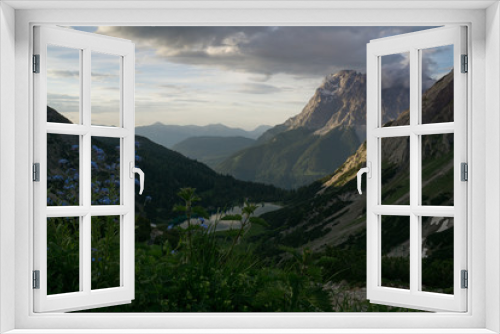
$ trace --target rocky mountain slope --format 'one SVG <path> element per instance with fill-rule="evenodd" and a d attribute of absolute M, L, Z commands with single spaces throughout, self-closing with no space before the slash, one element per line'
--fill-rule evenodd
<path fill-rule="evenodd" d="M 326 77 L 323 83 L 317 89 L 300 114 L 265 132 L 257 141 L 257 145 L 237 153 L 216 167 L 217 171 L 232 175 L 239 179 L 267 183 L 286 188 L 299 188 L 335 171 L 354 152 L 365 137 L 366 115 L 366 75 L 350 70 L 345 70 Z M 391 88 L 391 99 L 384 99 L 383 113 L 385 122 L 397 115 L 408 100 L 407 88 Z"/>
<path fill-rule="evenodd" d="M 358 242 L 362 247 L 365 243 L 366 213 L 366 197 L 357 193 L 355 177 L 358 170 L 366 165 L 366 142 L 332 174 L 298 190 L 295 202 L 280 210 L 267 214 L 266 218 L 281 231 L 276 237 L 283 244 L 296 247 L 305 245 L 317 250 L 349 242 Z M 422 200 L 424 205 L 453 205 L 453 134 L 423 136 L 422 141 Z M 382 201 L 386 204 L 401 204 L 408 200 L 409 182 L 409 140 L 383 140 L 382 142 Z M 453 111 L 453 71 L 434 84 L 423 96 L 423 119 L 433 123 L 452 119 Z M 444 220 L 438 220 L 424 232 L 428 235 L 442 227 L 441 232 L 452 229 L 454 224 Z M 392 248 L 386 250 L 387 253 L 405 241 L 406 230 L 399 225 L 399 232 L 393 234 Z M 406 124 L 410 113 L 406 110 L 395 121 L 386 123 L 386 126 Z"/>

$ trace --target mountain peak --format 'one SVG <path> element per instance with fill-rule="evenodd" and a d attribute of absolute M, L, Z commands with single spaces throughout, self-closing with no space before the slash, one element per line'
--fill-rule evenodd
<path fill-rule="evenodd" d="M 319 131 L 318 134 L 323 134 L 338 126 L 347 126 L 360 125 L 365 123 L 366 115 L 365 109 L 366 103 L 366 75 L 353 70 L 343 70 L 336 73 L 326 76 L 323 82 L 317 89 L 315 93 L 303 109 L 301 113 L 285 122 L 288 129 L 294 129 L 300 127 L 305 127 L 314 131 Z"/>
<path fill-rule="evenodd" d="M 356 70 L 344 69 L 346 70 L 341 70 L 335 73 L 330 74 L 325 77 L 325 81 L 328 81 L 336 78 L 354 75 L 359 74 Z"/>

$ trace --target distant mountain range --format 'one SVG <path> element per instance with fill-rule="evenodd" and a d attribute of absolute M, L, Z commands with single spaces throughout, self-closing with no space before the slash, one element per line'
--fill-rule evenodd
<path fill-rule="evenodd" d="M 191 137 L 171 147 L 174 151 L 178 152 L 187 157 L 204 163 L 210 167 L 213 168 L 236 152 L 251 146 L 255 143 L 255 140 L 244 137 L 216 137 L 205 136 L 201 137 Z"/>
<path fill-rule="evenodd" d="M 204 126 L 188 125 L 184 126 L 178 125 L 166 125 L 158 122 L 151 125 L 136 127 L 136 134 L 143 136 L 159 144 L 168 148 L 171 148 L 175 145 L 191 137 L 243 137 L 252 139 L 256 139 L 261 136 L 264 132 L 272 127 L 267 125 L 262 125 L 251 131 L 247 131 L 240 128 L 233 128 L 220 124 L 212 124 Z"/>
<path fill-rule="evenodd" d="M 335 74 L 327 76 L 303 109 L 301 113 L 266 131 L 257 141 L 256 145 L 236 153 L 214 168 L 219 172 L 232 175 L 239 179 L 266 183 L 288 189 L 304 186 L 335 171 L 359 146 L 365 138 L 366 116 L 366 75 L 352 70 L 344 70 Z M 391 89 L 383 103 L 383 120 L 388 121 L 394 119 L 408 102 L 408 89 L 400 87 Z"/>
<path fill-rule="evenodd" d="M 143 136 L 136 136 L 135 149 L 136 166 L 140 167 L 146 175 L 144 193 L 141 197 L 136 191 L 136 213 L 146 213 L 148 218 L 157 223 L 164 223 L 180 214 L 173 211 L 173 206 L 182 200 L 176 195 L 181 187 L 193 187 L 202 200 L 200 204 L 210 210 L 227 207 L 243 203 L 246 198 L 255 202 L 284 200 L 288 196 L 287 192 L 273 186 L 237 180 L 233 176 L 220 175 L 202 163 L 190 159 L 180 154 L 153 142 Z M 78 160 L 78 141 L 73 142 L 71 136 L 54 135 L 58 138 L 50 138 L 48 150 L 48 157 L 49 175 L 52 179 L 48 182 L 50 203 L 58 203 L 78 195 Z M 119 158 L 117 154 L 115 138 L 92 137 L 92 200 L 102 204 L 113 204 L 118 198 L 118 194 L 115 188 L 119 186 Z M 72 123 L 51 107 L 47 107 L 47 118 L 49 122 Z"/>

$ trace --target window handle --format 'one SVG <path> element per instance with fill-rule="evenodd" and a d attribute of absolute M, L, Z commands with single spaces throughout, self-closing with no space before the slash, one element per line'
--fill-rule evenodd
<path fill-rule="evenodd" d="M 143 171 L 139 168 L 134 166 L 134 162 L 130 162 L 129 166 L 130 168 L 130 178 L 133 179 L 135 178 L 135 173 L 139 174 L 140 187 L 139 194 L 142 195 L 144 188 L 144 181 L 145 175 Z"/>
<path fill-rule="evenodd" d="M 367 162 L 367 167 L 361 168 L 357 173 L 357 187 L 359 194 L 362 194 L 361 184 L 362 178 L 361 180 L 362 174 L 366 173 L 367 174 L 367 178 L 371 178 L 371 162 Z"/>

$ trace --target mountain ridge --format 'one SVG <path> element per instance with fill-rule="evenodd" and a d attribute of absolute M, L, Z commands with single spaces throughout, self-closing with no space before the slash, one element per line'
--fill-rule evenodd
<path fill-rule="evenodd" d="M 160 122 L 156 122 L 150 125 L 136 127 L 136 134 L 144 136 L 157 143 L 165 147 L 170 148 L 184 140 L 193 137 L 207 136 L 216 137 L 244 137 L 252 139 L 257 139 L 264 132 L 272 126 L 261 125 L 250 131 L 239 128 L 233 128 L 219 123 L 217 124 L 210 124 L 205 126 L 191 125 L 167 125 Z"/>
<path fill-rule="evenodd" d="M 223 137 L 202 136 L 198 137 L 190 137 L 178 143 L 171 148 L 173 150 L 178 152 L 189 158 L 200 161 L 213 168 L 230 156 L 238 151 L 251 146 L 255 143 L 255 140 L 245 137 Z"/>

